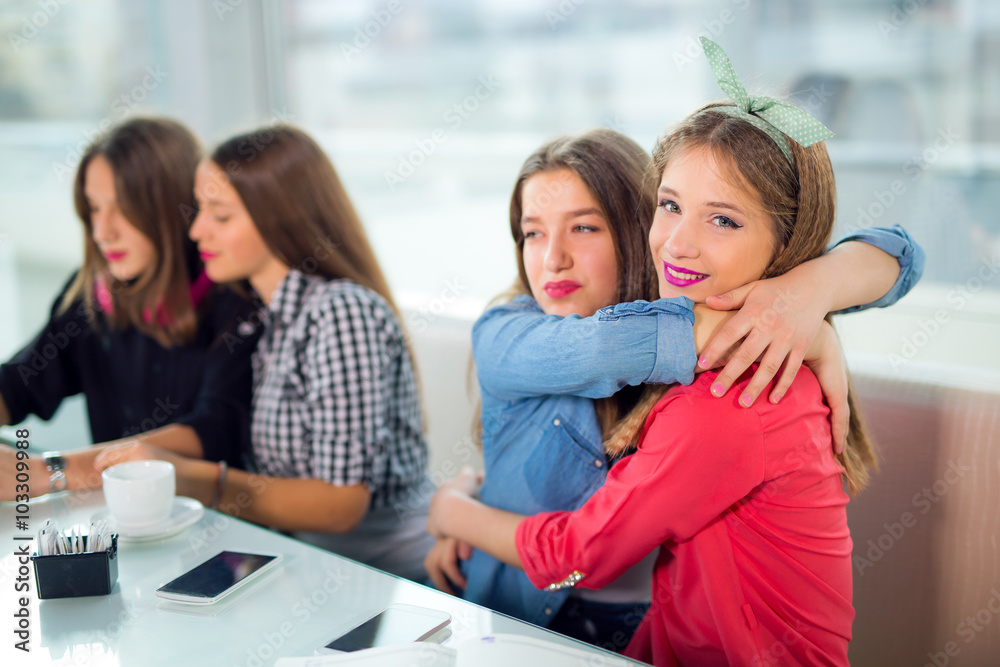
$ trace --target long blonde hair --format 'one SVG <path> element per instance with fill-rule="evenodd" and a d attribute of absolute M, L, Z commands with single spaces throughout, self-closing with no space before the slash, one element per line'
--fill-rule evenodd
<path fill-rule="evenodd" d="M 654 149 L 648 189 L 654 191 L 668 163 L 683 152 L 693 148 L 707 148 L 714 154 L 723 171 L 723 177 L 736 187 L 754 191 L 772 220 L 776 252 L 761 278 L 775 277 L 824 253 L 833 230 L 836 194 L 833 172 L 825 145 L 821 142 L 806 149 L 788 138 L 794 163 L 789 163 L 773 140 L 748 122 L 713 109 L 731 103 L 721 102 L 707 105 L 661 135 Z M 853 387 L 849 384 L 848 401 L 851 415 L 846 449 L 839 457 L 851 493 L 856 493 L 868 483 L 870 468 L 877 468 L 875 447 L 863 420 Z M 605 443 L 606 452 L 612 456 L 620 456 L 635 448 L 645 420 L 669 387 L 647 385 L 639 402 L 625 418 L 621 420 Z"/>

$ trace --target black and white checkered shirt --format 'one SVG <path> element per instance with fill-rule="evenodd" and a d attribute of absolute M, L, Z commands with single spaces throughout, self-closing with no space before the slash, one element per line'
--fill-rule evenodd
<path fill-rule="evenodd" d="M 255 463 L 258 472 L 271 476 L 321 479 L 335 485 L 365 484 L 372 493 L 372 508 L 389 506 L 414 490 L 425 477 L 427 462 L 427 445 L 422 433 L 422 417 L 411 359 L 396 316 L 384 299 L 373 291 L 346 279 L 330 280 L 292 270 L 275 292 L 264 316 L 269 320 L 253 359 L 254 383 L 252 438 Z"/>

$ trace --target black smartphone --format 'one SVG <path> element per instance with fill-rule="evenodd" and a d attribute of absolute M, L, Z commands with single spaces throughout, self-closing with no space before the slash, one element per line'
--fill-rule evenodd
<path fill-rule="evenodd" d="M 393 604 L 327 644 L 317 651 L 321 653 L 336 652 L 350 652 L 369 648 L 414 642 L 424 640 L 446 626 L 450 621 L 450 615 L 441 611 L 403 604 Z"/>
<path fill-rule="evenodd" d="M 217 601 L 277 565 L 283 558 L 278 554 L 247 553 L 228 551 L 223 551 L 155 590 L 157 596 L 174 601 L 196 604 L 209 604 Z"/>

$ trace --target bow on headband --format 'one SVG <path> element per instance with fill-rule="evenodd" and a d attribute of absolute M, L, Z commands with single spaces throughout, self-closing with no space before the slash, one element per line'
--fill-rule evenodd
<path fill-rule="evenodd" d="M 754 97 L 749 95 L 737 76 L 729 58 L 720 46 L 711 40 L 701 37 L 701 42 L 717 82 L 736 106 L 713 107 L 713 111 L 719 111 L 745 120 L 764 132 L 777 144 L 791 164 L 792 158 L 786 135 L 806 148 L 835 135 L 820 122 L 798 107 L 764 96 Z"/>

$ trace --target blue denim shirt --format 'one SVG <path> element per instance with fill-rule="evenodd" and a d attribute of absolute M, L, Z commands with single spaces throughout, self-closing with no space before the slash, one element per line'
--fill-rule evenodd
<path fill-rule="evenodd" d="M 604 483 L 608 466 L 592 399 L 610 396 L 625 385 L 680 383 L 691 384 L 696 358 L 692 330 L 692 302 L 685 298 L 626 303 L 602 309 L 590 317 L 546 315 L 532 298 L 521 295 L 508 304 L 488 310 L 473 326 L 472 344 L 482 397 L 483 452 L 486 474 L 481 491 L 481 501 L 491 506 L 522 514 L 576 510 Z M 545 627 L 561 607 L 571 590 L 547 592 L 536 589 L 521 570 L 506 565 L 477 549 L 464 566 L 467 582 L 465 599 Z M 908 292 L 923 270 L 923 252 L 899 226 L 892 229 L 865 229 L 841 239 L 865 241 L 897 257 L 902 271 L 891 291 L 881 299 L 860 308 L 891 305 Z"/>
<path fill-rule="evenodd" d="M 901 226 L 895 225 L 890 228 L 868 228 L 857 230 L 840 239 L 834 246 L 849 241 L 861 241 L 880 249 L 896 258 L 900 266 L 900 273 L 894 285 L 883 297 L 869 304 L 851 307 L 838 311 L 837 314 L 851 313 L 871 308 L 891 306 L 908 293 L 922 276 L 925 260 L 924 250 L 909 235 Z"/>
<path fill-rule="evenodd" d="M 683 298 L 627 303 L 601 309 L 592 317 L 546 315 L 532 298 L 520 295 L 509 304 L 488 310 L 473 326 L 472 344 L 482 397 L 483 450 L 486 473 L 480 496 L 485 504 L 523 514 L 578 509 L 604 482 L 608 464 L 592 399 L 611 395 L 626 384 L 692 382 L 696 358 L 692 329 L 692 300 Z M 466 564 L 466 599 L 543 626 L 548 624 L 570 591 L 546 593 L 534 588 L 522 571 L 504 565 L 477 549 Z"/>

